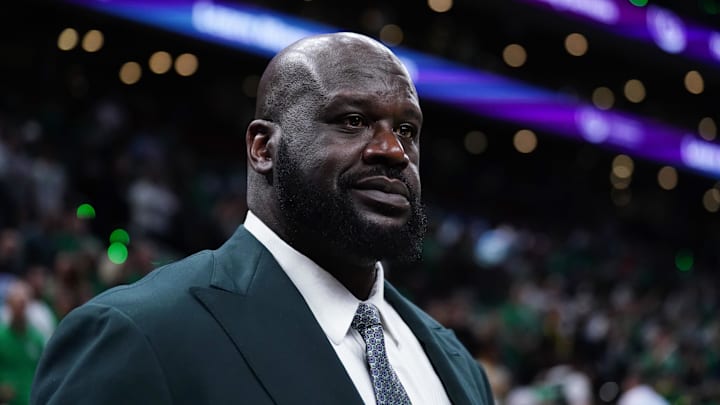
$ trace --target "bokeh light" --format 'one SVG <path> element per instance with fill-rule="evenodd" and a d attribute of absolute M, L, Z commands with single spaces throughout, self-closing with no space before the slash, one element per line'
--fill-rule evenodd
<path fill-rule="evenodd" d="M 178 56 L 175 62 L 175 69 L 177 73 L 181 76 L 191 76 L 197 71 L 199 63 L 197 57 L 190 53 L 185 53 Z"/>
<path fill-rule="evenodd" d="M 532 152 L 536 149 L 538 142 L 535 133 L 530 130 L 526 129 L 522 129 L 515 134 L 513 139 L 513 143 L 517 151 L 527 154 Z"/>
<path fill-rule="evenodd" d="M 711 141 L 715 139 L 717 135 L 717 127 L 715 121 L 710 117 L 705 117 L 700 120 L 698 127 L 698 132 L 702 138 L 706 140 Z"/>
<path fill-rule="evenodd" d="M 453 4 L 453 0 L 428 0 L 428 5 L 430 9 L 434 11 L 439 13 L 443 13 L 448 11 L 452 8 Z"/>
<path fill-rule="evenodd" d="M 638 7 L 643 7 L 647 5 L 648 4 L 648 0 L 629 0 L 630 3 Z"/>
<path fill-rule="evenodd" d="M 592 101 L 595 106 L 600 109 L 605 110 L 611 109 L 614 104 L 615 100 L 614 92 L 607 87 L 602 86 L 597 88 L 593 91 L 592 97 Z"/>
<path fill-rule="evenodd" d="M 91 219 L 95 218 L 96 214 L 94 207 L 90 204 L 86 203 L 82 203 L 84 204 L 79 205 L 76 210 L 76 214 L 77 218 L 84 219 Z"/>
<path fill-rule="evenodd" d="M 150 56 L 149 63 L 149 67 L 152 72 L 158 74 L 162 74 L 167 73 L 171 69 L 172 65 L 172 59 L 171 55 L 167 52 L 163 51 L 157 51 Z"/>
<path fill-rule="evenodd" d="M 617 176 L 614 171 L 611 171 L 610 176 L 610 181 L 613 188 L 619 190 L 623 190 L 628 189 L 632 181 L 632 177 L 628 176 L 623 178 Z"/>
<path fill-rule="evenodd" d="M 58 37 L 57 45 L 60 50 L 67 51 L 74 49 L 77 45 L 79 40 L 79 36 L 76 30 L 72 28 L 67 28 L 62 31 Z"/>
<path fill-rule="evenodd" d="M 465 136 L 464 141 L 464 145 L 467 151 L 472 154 L 480 154 L 484 152 L 487 148 L 487 138 L 485 134 L 480 131 L 469 131 Z"/>
<path fill-rule="evenodd" d="M 685 272 L 689 271 L 692 269 L 694 262 L 694 257 L 692 252 L 686 249 L 681 249 L 676 253 L 675 258 L 675 264 L 678 270 Z"/>
<path fill-rule="evenodd" d="M 630 101 L 634 103 L 639 103 L 643 101 L 646 96 L 646 92 L 644 84 L 639 80 L 635 79 L 631 79 L 626 82 L 624 86 L 624 93 L 626 98 Z"/>
<path fill-rule="evenodd" d="M 620 391 L 619 384 L 613 381 L 609 381 L 604 383 L 603 383 L 599 390 L 598 395 L 602 401 L 607 402 L 612 402 L 616 398 Z"/>
<path fill-rule="evenodd" d="M 632 159 L 627 155 L 622 154 L 615 157 L 612 163 L 612 171 L 614 175 L 621 179 L 625 179 L 631 177 L 633 173 L 634 169 L 634 163 Z"/>
<path fill-rule="evenodd" d="M 704 90 L 704 81 L 702 75 L 698 71 L 692 70 L 685 75 L 684 80 L 685 87 L 687 91 L 693 94 L 701 94 Z"/>
<path fill-rule="evenodd" d="M 397 25 L 393 24 L 387 24 L 381 28 L 379 35 L 380 40 L 384 43 L 389 46 L 395 46 L 400 44 L 403 40 L 403 32 L 401 28 Z"/>
<path fill-rule="evenodd" d="M 119 228 L 112 231 L 109 238 L 109 242 L 112 244 L 113 243 L 121 243 L 127 246 L 130 242 L 130 237 L 127 231 L 121 228 Z"/>
<path fill-rule="evenodd" d="M 704 193 L 702 202 L 705 209 L 709 212 L 713 213 L 717 212 L 720 208 L 720 191 L 716 188 L 711 188 Z"/>
<path fill-rule="evenodd" d="M 676 169 L 672 167 L 668 166 L 663 166 L 658 172 L 657 180 L 661 188 L 665 190 L 671 190 L 677 187 L 678 180 L 678 174 Z"/>
<path fill-rule="evenodd" d="M 136 62 L 127 62 L 120 67 L 119 76 L 121 81 L 125 84 L 130 85 L 136 83 L 140 80 L 142 74 L 142 70 L 140 65 Z"/>
<path fill-rule="evenodd" d="M 566 51 L 571 55 L 576 56 L 581 56 L 586 54 L 588 49 L 588 42 L 585 36 L 579 33 L 572 33 L 567 36 L 564 43 Z"/>
<path fill-rule="evenodd" d="M 97 30 L 90 30 L 84 35 L 82 42 L 82 48 L 87 52 L 95 52 L 99 51 L 102 47 L 104 42 L 104 38 L 102 33 Z"/>
<path fill-rule="evenodd" d="M 502 56 L 505 63 L 512 67 L 519 67 L 525 64 L 527 59 L 527 54 L 525 50 L 521 45 L 517 44 L 510 44 L 504 48 Z"/>
<path fill-rule="evenodd" d="M 127 260 L 128 256 L 128 249 L 124 244 L 117 242 L 110 244 L 107 250 L 107 254 L 110 261 L 116 264 L 123 264 Z"/>

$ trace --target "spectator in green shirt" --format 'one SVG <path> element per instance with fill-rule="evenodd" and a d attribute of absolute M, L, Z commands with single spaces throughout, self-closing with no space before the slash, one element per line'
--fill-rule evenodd
<path fill-rule="evenodd" d="M 35 370 L 44 345 L 44 340 L 39 332 L 30 326 L 25 315 L 31 296 L 30 288 L 25 282 L 17 281 L 10 286 L 6 298 L 6 304 L 10 311 L 10 319 L 8 324 L 0 324 L 0 403 L 12 405 L 23 405 L 29 403 L 30 389 Z"/>

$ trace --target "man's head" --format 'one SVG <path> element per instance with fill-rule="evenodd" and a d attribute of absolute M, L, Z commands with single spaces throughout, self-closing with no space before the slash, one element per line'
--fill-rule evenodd
<path fill-rule="evenodd" d="M 420 198 L 419 159 L 419 139 L 422 117 L 415 88 L 404 66 L 390 50 L 370 38 L 355 34 L 341 33 L 310 37 L 297 42 L 279 53 L 269 64 L 260 82 L 257 101 L 256 118 L 249 126 L 246 137 L 249 164 L 248 199 L 249 208 L 289 243 L 313 259 L 318 255 L 340 255 L 351 260 L 409 259 L 418 258 L 426 221 Z"/>
<path fill-rule="evenodd" d="M 32 298 L 32 294 L 30 286 L 23 281 L 14 281 L 9 287 L 5 298 L 5 302 L 10 314 L 10 324 L 14 326 L 23 327 L 26 321 L 26 310 Z"/>

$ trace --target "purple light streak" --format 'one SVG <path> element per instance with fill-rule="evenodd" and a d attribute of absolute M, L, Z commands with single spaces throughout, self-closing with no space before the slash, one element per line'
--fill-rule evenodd
<path fill-rule="evenodd" d="M 619 112 L 603 111 L 569 96 L 526 84 L 494 74 L 468 68 L 452 62 L 395 46 L 394 50 L 407 66 L 422 97 L 461 108 L 484 117 L 516 123 L 525 127 L 595 144 L 667 164 L 690 169 L 714 178 L 720 178 L 720 146 L 705 141 L 688 131 L 668 126 L 652 120 Z M 69 2 L 123 18 L 268 57 L 296 40 L 308 35 L 339 31 L 331 27 L 317 24 L 258 8 L 200 0 L 66 0 Z M 643 17 L 642 10 L 633 8 L 613 16 L 619 21 L 633 21 Z M 531 0 L 535 2 L 560 1 L 574 5 L 582 0 Z M 614 4 L 615 0 L 593 0 L 605 5 Z"/>

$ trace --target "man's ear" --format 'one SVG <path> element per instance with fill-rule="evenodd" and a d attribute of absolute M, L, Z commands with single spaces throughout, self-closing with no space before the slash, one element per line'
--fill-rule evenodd
<path fill-rule="evenodd" d="M 266 120 L 256 119 L 249 124 L 246 134 L 246 144 L 248 161 L 253 170 L 261 174 L 267 174 L 272 171 L 274 154 L 276 149 L 276 144 L 279 140 L 280 130 L 278 126 L 274 123 Z"/>

